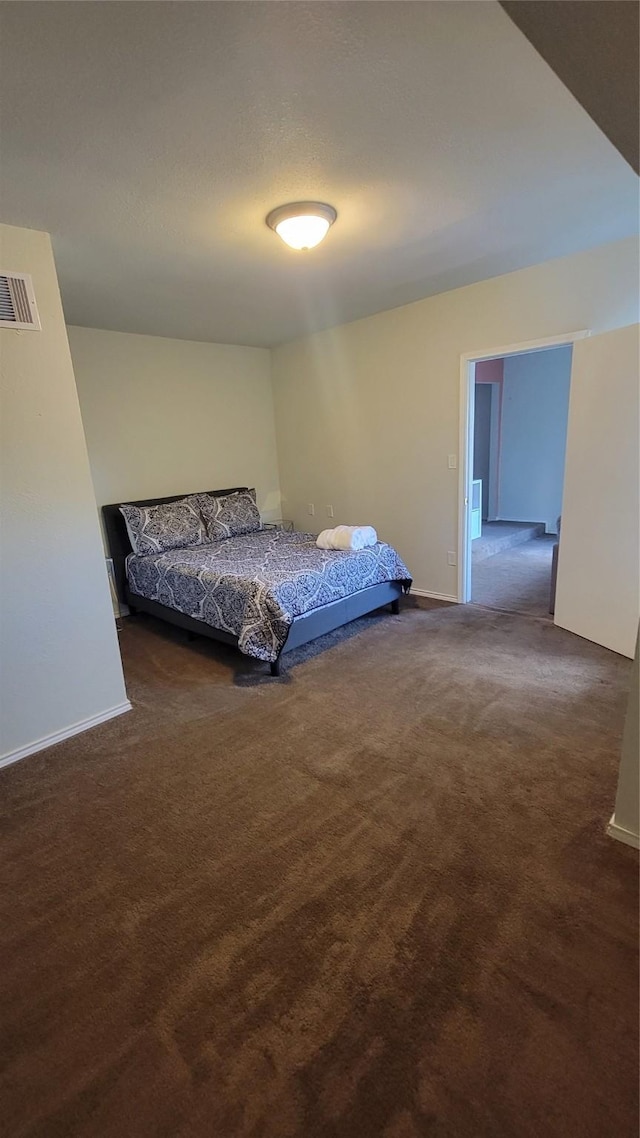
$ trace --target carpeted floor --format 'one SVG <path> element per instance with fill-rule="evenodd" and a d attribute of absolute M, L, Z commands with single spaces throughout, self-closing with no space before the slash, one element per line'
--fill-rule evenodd
<path fill-rule="evenodd" d="M 0 772 L 2 913 L 0 1130 L 13 1138 L 597 1138 L 637 1133 L 637 854 L 603 833 L 612 808 L 630 662 L 541 621 L 477 608 L 427 605 L 363 620 L 302 653 L 279 681 L 225 647 L 194 641 L 150 619 L 126 622 L 121 639 L 133 712 Z"/>
<path fill-rule="evenodd" d="M 552 556 L 552 548 L 558 537 L 552 535 L 543 535 L 479 561 L 472 559 L 472 572 L 471 593 L 473 602 L 484 607 L 538 617 L 549 621 L 553 619 L 549 612 Z"/>

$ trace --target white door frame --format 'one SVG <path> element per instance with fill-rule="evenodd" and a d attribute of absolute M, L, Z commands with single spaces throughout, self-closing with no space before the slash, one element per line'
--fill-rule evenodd
<path fill-rule="evenodd" d="M 579 330 L 573 332 L 485 350 L 465 353 L 460 355 L 460 409 L 459 434 L 458 537 L 458 603 L 469 603 L 471 595 L 471 539 L 470 530 L 471 516 L 470 505 L 471 494 L 474 410 L 475 406 L 475 363 L 485 360 L 528 353 L 550 348 L 569 345 L 590 335 L 590 330 Z"/>

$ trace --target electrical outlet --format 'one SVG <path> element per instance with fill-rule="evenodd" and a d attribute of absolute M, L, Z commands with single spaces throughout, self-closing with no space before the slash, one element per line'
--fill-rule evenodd
<path fill-rule="evenodd" d="M 332 518 L 334 517 L 334 513 L 333 506 L 331 505 L 327 505 L 326 508 L 327 517 Z"/>
<path fill-rule="evenodd" d="M 447 561 L 450 566 L 456 566 L 457 562 L 457 556 L 455 551 L 448 551 L 447 556 Z"/>
<path fill-rule="evenodd" d="M 314 516 L 315 512 L 315 508 L 313 503 L 309 503 L 307 509 L 307 511 L 310 516 Z"/>
<path fill-rule="evenodd" d="M 448 469 L 456 469 L 457 463 L 457 456 L 454 454 L 448 454 Z"/>

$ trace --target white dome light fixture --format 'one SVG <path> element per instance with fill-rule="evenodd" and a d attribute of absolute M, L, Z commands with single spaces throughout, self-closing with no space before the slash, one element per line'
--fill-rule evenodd
<path fill-rule="evenodd" d="M 280 206 L 271 211 L 266 218 L 266 223 L 290 247 L 297 250 L 308 250 L 318 245 L 324 238 L 337 217 L 337 211 L 330 205 L 318 202 L 296 202 Z"/>

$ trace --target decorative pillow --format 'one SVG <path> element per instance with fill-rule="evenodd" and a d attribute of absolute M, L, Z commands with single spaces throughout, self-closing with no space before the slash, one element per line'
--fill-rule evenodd
<path fill-rule="evenodd" d="M 185 499 L 149 506 L 121 505 L 120 510 L 124 517 L 133 552 L 140 555 L 163 552 L 171 549 L 202 545 L 208 540 L 203 520 L 197 508 Z"/>
<path fill-rule="evenodd" d="M 194 496 L 205 523 L 209 541 L 215 541 L 259 530 L 262 524 L 255 500 L 255 490 L 251 490 L 218 497 L 206 494 L 199 494 Z"/>

